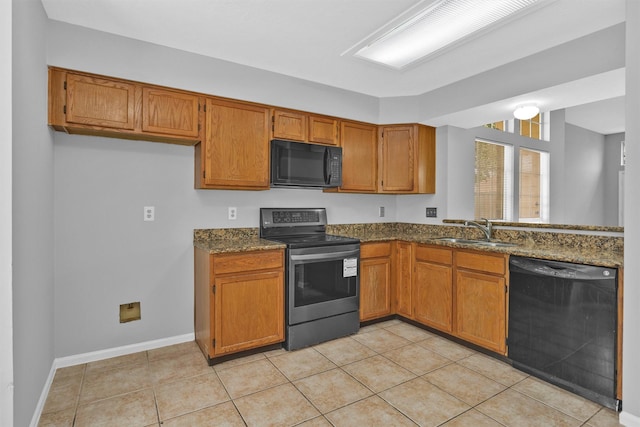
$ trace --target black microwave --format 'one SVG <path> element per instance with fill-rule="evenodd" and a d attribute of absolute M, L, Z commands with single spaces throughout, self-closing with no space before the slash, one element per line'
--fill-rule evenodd
<path fill-rule="evenodd" d="M 298 142 L 281 140 L 271 140 L 271 187 L 325 188 L 342 186 L 342 148 Z"/>

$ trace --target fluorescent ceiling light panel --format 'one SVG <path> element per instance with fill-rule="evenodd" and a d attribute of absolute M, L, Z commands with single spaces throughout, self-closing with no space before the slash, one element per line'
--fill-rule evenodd
<path fill-rule="evenodd" d="M 356 52 L 355 56 L 381 63 L 394 68 L 400 69 L 420 59 L 509 17 L 541 1 L 542 0 L 437 0 L 424 10 L 398 25 Z"/>

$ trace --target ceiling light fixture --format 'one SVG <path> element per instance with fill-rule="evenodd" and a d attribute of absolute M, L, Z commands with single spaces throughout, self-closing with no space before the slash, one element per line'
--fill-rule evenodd
<path fill-rule="evenodd" d="M 486 28 L 516 14 L 537 3 L 545 3 L 540 0 L 438 0 L 430 3 L 429 7 L 396 26 L 357 51 L 355 56 L 381 63 L 394 68 L 400 69 L 408 65 Z"/>
<path fill-rule="evenodd" d="M 513 113 L 515 118 L 521 120 L 528 120 L 536 116 L 541 110 L 534 104 L 528 104 L 526 105 L 521 105 L 516 108 Z"/>

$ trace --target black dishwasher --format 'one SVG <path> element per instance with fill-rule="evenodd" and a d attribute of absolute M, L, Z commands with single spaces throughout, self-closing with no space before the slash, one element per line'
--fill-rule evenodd
<path fill-rule="evenodd" d="M 515 367 L 582 396 L 619 411 L 620 403 L 616 398 L 617 287 L 617 269 L 511 256 L 510 261 L 510 280 L 508 334 L 508 356 Z"/>

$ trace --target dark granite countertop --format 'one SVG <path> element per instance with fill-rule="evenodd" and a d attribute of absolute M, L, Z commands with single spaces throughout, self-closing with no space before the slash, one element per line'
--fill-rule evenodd
<path fill-rule="evenodd" d="M 363 227 L 359 224 L 330 226 L 328 232 L 349 237 L 358 238 L 363 243 L 399 240 L 454 248 L 514 255 L 527 257 L 617 268 L 623 267 L 623 237 L 529 231 L 507 230 L 496 229 L 494 233 L 495 241 L 514 243 L 517 246 L 495 247 L 437 240 L 442 237 L 451 237 L 481 240 L 482 236 L 479 231 L 468 227 L 459 227 L 432 225 L 401 224 L 385 227 L 381 226 Z"/>
<path fill-rule="evenodd" d="M 239 228 L 235 229 L 202 229 L 194 230 L 194 247 L 204 250 L 212 254 L 264 250 L 283 249 L 287 246 L 277 242 L 261 239 L 258 234 L 258 229 L 248 228 Z"/>
<path fill-rule="evenodd" d="M 326 228 L 328 233 L 360 239 L 362 243 L 400 240 L 410 242 L 462 249 L 499 253 L 543 259 L 618 268 L 623 267 L 623 237 L 617 237 L 536 231 L 504 230 L 497 227 L 494 232 L 495 240 L 517 244 L 516 246 L 500 247 L 491 247 L 438 240 L 439 237 L 452 237 L 470 239 L 481 239 L 480 231 L 469 227 L 456 226 L 392 223 L 377 223 L 373 224 L 352 224 L 330 225 Z M 283 244 L 259 238 L 257 227 L 241 229 L 208 229 L 194 230 L 194 246 L 214 254 L 222 253 L 276 249 L 286 248 Z"/>

